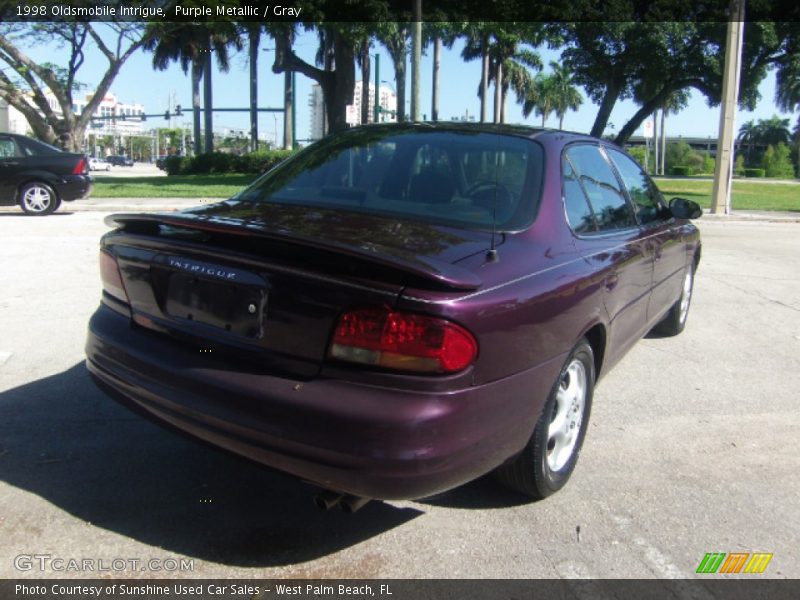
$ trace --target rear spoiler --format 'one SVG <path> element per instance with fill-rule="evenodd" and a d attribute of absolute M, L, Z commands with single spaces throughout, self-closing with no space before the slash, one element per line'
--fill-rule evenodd
<path fill-rule="evenodd" d="M 164 225 L 230 235 L 251 236 L 334 252 L 406 272 L 416 277 L 453 290 L 474 290 L 480 287 L 482 280 L 475 274 L 466 268 L 433 258 L 414 255 L 402 255 L 376 252 L 359 247 L 330 241 L 323 239 L 292 235 L 283 231 L 273 230 L 261 225 L 238 221 L 217 219 L 212 221 L 189 214 L 152 213 L 142 214 L 121 213 L 107 216 L 104 221 L 109 227 L 141 233 L 156 233 L 158 225 Z"/>

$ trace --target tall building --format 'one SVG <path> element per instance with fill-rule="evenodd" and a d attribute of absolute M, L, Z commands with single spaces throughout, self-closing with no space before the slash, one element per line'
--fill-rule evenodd
<path fill-rule="evenodd" d="M 119 101 L 115 95 L 107 93 L 93 114 L 101 119 L 91 121 L 86 134 L 130 136 L 142 134 L 144 127 L 140 116 L 145 113 L 143 105 L 138 103 L 130 104 Z M 82 113 L 93 96 L 93 92 L 86 94 L 83 100 L 76 100 L 72 106 L 73 112 L 77 115 Z"/>
<path fill-rule="evenodd" d="M 142 104 L 130 104 L 121 102 L 112 94 L 107 94 L 94 113 L 95 116 L 104 118 L 90 122 L 85 134 L 128 136 L 143 134 L 143 124 L 140 116 L 145 112 Z M 24 134 L 28 134 L 31 129 L 24 115 L 15 108 L 0 99 L 0 131 Z M 82 114 L 94 93 L 87 93 L 83 99 L 75 99 L 72 109 L 76 115 Z M 61 117 L 61 108 L 55 96 L 48 91 L 45 95 L 50 108 Z"/>
<path fill-rule="evenodd" d="M 308 104 L 311 112 L 309 139 L 316 140 L 324 137 L 326 126 L 325 110 L 322 91 L 320 85 L 316 84 L 312 86 Z M 379 104 L 381 111 L 378 122 L 396 122 L 396 117 L 393 113 L 397 107 L 397 96 L 391 86 L 382 84 L 379 90 Z M 350 127 L 361 124 L 361 113 L 362 81 L 357 81 L 355 85 L 353 103 L 346 107 L 346 121 Z M 374 122 L 374 106 L 375 92 L 374 85 L 369 85 L 369 102 L 368 123 Z"/>

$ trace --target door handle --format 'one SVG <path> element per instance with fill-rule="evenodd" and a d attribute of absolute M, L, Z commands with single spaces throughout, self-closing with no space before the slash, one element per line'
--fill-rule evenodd
<path fill-rule="evenodd" d="M 611 291 L 617 286 L 619 279 L 618 275 L 616 272 L 609 275 L 605 280 L 604 284 L 607 291 Z"/>

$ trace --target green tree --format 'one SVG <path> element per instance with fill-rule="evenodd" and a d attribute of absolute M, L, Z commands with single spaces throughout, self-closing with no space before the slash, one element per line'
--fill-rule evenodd
<path fill-rule="evenodd" d="M 48 143 L 58 145 L 68 150 L 79 151 L 83 143 L 85 132 L 95 111 L 99 106 L 125 62 L 143 44 L 141 24 L 108 22 L 104 24 L 77 22 L 44 22 L 40 23 L 0 23 L 0 61 L 8 67 L 0 69 L 0 97 L 26 117 L 35 136 Z M 108 65 L 92 83 L 95 92 L 79 115 L 74 112 L 74 93 L 84 86 L 78 78 L 88 53 L 93 52 L 92 45 L 103 55 Z M 64 60 L 59 64 L 51 62 L 39 63 L 30 58 L 23 49 L 55 42 L 61 51 L 57 55 Z M 50 105 L 48 94 L 56 100 L 57 108 Z"/>
<path fill-rule="evenodd" d="M 756 127 L 757 131 L 757 141 L 762 144 L 767 145 L 775 145 L 781 143 L 788 144 L 791 139 L 789 127 L 789 118 L 781 118 L 775 115 L 768 119 L 760 119 Z"/>
<path fill-rule="evenodd" d="M 229 22 L 215 22 L 207 25 L 190 22 L 170 23 L 150 22 L 145 33 L 144 48 L 153 53 L 153 67 L 159 70 L 165 70 L 173 62 L 178 62 L 185 74 L 191 69 L 192 103 L 194 133 L 193 137 L 195 155 L 201 152 L 200 117 L 200 82 L 204 78 L 205 151 L 210 152 L 213 147 L 213 134 L 211 80 L 211 54 L 215 54 L 220 70 L 227 71 L 229 67 L 228 46 L 239 39 L 233 24 Z"/>
<path fill-rule="evenodd" d="M 555 110 L 556 98 L 555 82 L 552 75 L 546 75 L 539 73 L 534 79 L 532 83 L 528 87 L 522 103 L 522 114 L 526 119 L 533 112 L 542 117 L 542 127 L 545 127 L 547 118 Z"/>
<path fill-rule="evenodd" d="M 397 100 L 397 121 L 402 122 L 406 120 L 405 106 L 406 92 L 406 74 L 410 29 L 408 23 L 386 22 L 379 24 L 376 33 L 376 38 L 387 50 L 392 60 L 395 76 L 395 84 Z"/>
<path fill-rule="evenodd" d="M 565 115 L 569 111 L 576 111 L 583 102 L 583 96 L 575 85 L 573 74 L 566 65 L 551 61 L 550 65 L 552 82 L 553 108 L 559 120 L 559 129 L 563 129 L 563 123 Z"/>
<path fill-rule="evenodd" d="M 564 23 L 558 27 L 566 45 L 561 58 L 574 72 L 576 82 L 584 87 L 592 100 L 600 105 L 591 133 L 602 136 L 612 110 L 619 100 L 634 99 L 641 107 L 618 132 L 615 141 L 621 145 L 637 130 L 641 123 L 677 91 L 691 88 L 702 92 L 711 106 L 720 103 L 726 32 L 726 23 L 716 19 L 706 19 L 701 5 L 694 21 L 668 22 L 657 21 L 657 14 L 644 13 L 639 20 L 622 22 L 585 20 L 578 23 Z M 759 6 L 749 12 L 745 37 L 739 99 L 740 105 L 752 110 L 759 97 L 758 86 L 771 66 L 787 51 L 782 28 L 776 23 L 781 17 L 768 11 L 772 8 Z"/>
<path fill-rule="evenodd" d="M 794 178 L 794 167 L 791 162 L 789 146 L 782 142 L 775 145 L 768 145 L 761 163 L 767 177 L 784 178 Z"/>
<path fill-rule="evenodd" d="M 746 147 L 746 160 L 748 165 L 752 164 L 752 158 L 753 146 L 759 141 L 760 135 L 760 130 L 753 120 L 749 120 L 741 125 L 737 137 L 737 141 Z"/>

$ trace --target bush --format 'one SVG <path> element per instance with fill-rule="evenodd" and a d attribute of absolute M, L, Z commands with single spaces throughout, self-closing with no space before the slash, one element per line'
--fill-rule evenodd
<path fill-rule="evenodd" d="M 234 157 L 231 170 L 238 173 L 252 173 L 259 174 L 267 171 L 280 162 L 292 154 L 292 150 L 268 150 L 249 153 Z"/>
<path fill-rule="evenodd" d="M 744 176 L 745 167 L 744 164 L 744 156 L 740 154 L 735 158 L 734 171 L 735 176 Z"/>
<path fill-rule="evenodd" d="M 174 175 L 178 174 L 182 172 L 182 165 L 185 157 L 175 155 L 171 155 L 164 158 L 164 169 L 168 175 Z"/>
<path fill-rule="evenodd" d="M 292 150 L 266 150 L 240 155 L 235 155 L 219 152 L 200 154 L 193 157 L 168 157 L 165 161 L 165 169 L 168 175 L 189 174 L 228 173 L 260 174 L 268 170 L 292 154 Z"/>
<path fill-rule="evenodd" d="M 745 177 L 754 178 L 761 178 L 765 177 L 765 170 L 761 168 L 744 168 L 743 173 Z"/>
<path fill-rule="evenodd" d="M 769 145 L 766 150 L 762 162 L 762 166 L 767 177 L 784 178 L 794 178 L 794 167 L 791 161 L 789 147 L 783 143 L 779 143 L 775 146 Z"/>
<path fill-rule="evenodd" d="M 693 174 L 693 170 L 691 166 L 682 165 L 684 166 L 673 166 L 670 170 L 670 174 L 674 176 L 690 176 Z"/>
<path fill-rule="evenodd" d="M 703 156 L 703 161 L 702 168 L 701 172 L 705 174 L 714 174 L 715 172 L 716 162 L 714 158 L 709 155 L 711 154 L 705 153 Z"/>

